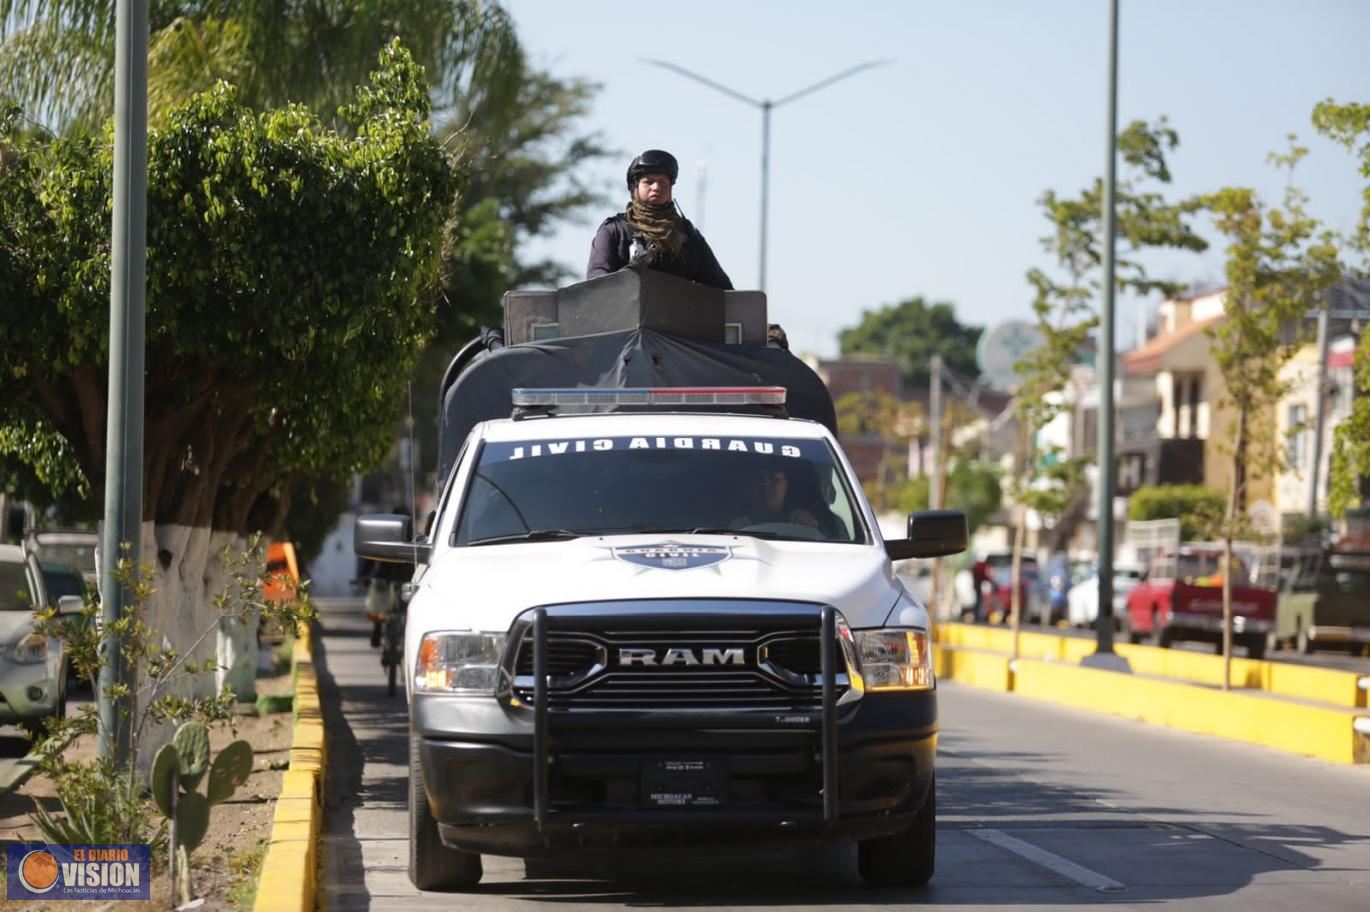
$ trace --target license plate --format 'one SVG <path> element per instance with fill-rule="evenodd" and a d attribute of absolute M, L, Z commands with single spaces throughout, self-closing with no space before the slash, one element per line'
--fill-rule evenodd
<path fill-rule="evenodd" d="M 726 803 L 727 769 L 724 761 L 705 759 L 662 759 L 645 762 L 642 769 L 642 804 L 649 809 L 719 807 Z"/>

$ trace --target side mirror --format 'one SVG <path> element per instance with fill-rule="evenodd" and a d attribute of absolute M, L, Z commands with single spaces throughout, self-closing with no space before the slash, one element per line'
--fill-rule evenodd
<path fill-rule="evenodd" d="M 412 517 L 401 514 L 369 514 L 358 517 L 354 529 L 354 551 L 358 557 L 385 562 L 414 565 L 428 561 L 432 548 L 428 541 L 414 541 Z"/>
<path fill-rule="evenodd" d="M 969 540 L 968 529 L 965 515 L 962 511 L 948 510 L 930 510 L 909 514 L 906 539 L 885 541 L 886 551 L 891 560 L 902 560 L 914 558 L 934 558 L 960 553 L 967 549 Z"/>
<path fill-rule="evenodd" d="M 81 614 L 85 606 L 85 601 L 81 596 L 75 595 L 66 595 L 59 597 L 57 604 L 57 614 L 61 616 Z"/>

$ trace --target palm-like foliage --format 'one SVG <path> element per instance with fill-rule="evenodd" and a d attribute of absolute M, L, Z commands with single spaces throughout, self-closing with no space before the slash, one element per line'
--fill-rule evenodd
<path fill-rule="evenodd" d="M 149 7 L 149 111 L 154 122 L 178 100 L 224 79 L 236 84 L 243 102 L 258 109 L 296 102 L 330 118 L 355 85 L 363 82 L 382 48 L 396 35 L 428 71 L 437 118 L 506 98 L 517 86 L 523 60 L 510 18 L 499 5 L 478 0 L 151 0 Z M 112 113 L 115 45 L 114 0 L 0 0 L 0 96 L 9 96 L 49 126 L 63 131 L 91 129 Z"/>

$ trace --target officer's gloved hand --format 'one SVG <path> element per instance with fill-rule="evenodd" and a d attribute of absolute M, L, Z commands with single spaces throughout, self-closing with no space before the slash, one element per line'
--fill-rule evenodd
<path fill-rule="evenodd" d="M 769 347 L 777 347 L 788 351 L 789 348 L 787 335 L 782 327 L 778 324 L 769 324 L 767 336 L 767 343 Z"/>

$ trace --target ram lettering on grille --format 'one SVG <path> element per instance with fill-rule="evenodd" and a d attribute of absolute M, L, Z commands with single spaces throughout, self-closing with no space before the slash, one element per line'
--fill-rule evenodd
<path fill-rule="evenodd" d="M 647 648 L 619 648 L 618 664 L 625 666 L 661 667 L 711 665 L 745 665 L 745 651 L 741 648 L 707 648 L 696 650 L 685 648 L 670 648 L 663 650 Z"/>

